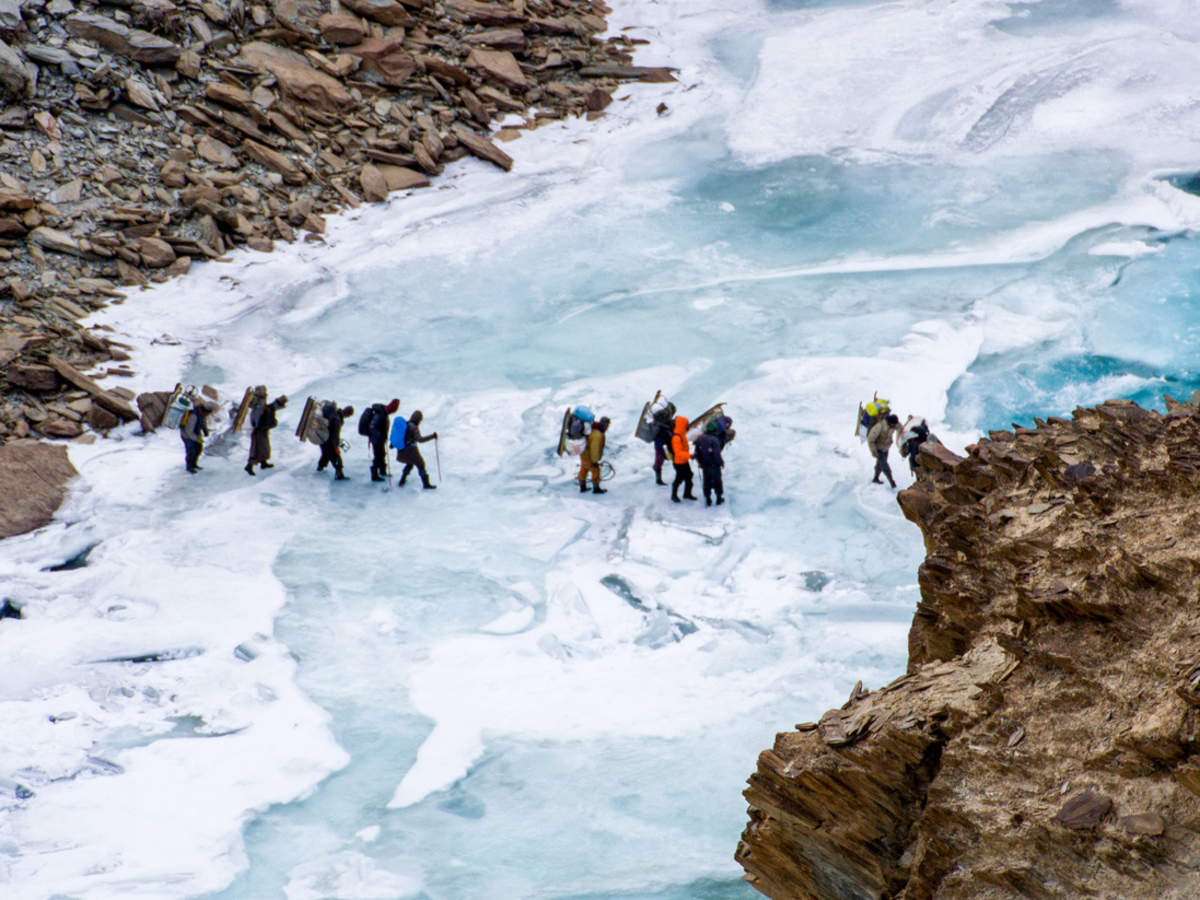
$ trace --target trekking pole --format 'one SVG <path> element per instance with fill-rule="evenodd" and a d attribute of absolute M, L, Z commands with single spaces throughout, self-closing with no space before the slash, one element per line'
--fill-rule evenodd
<path fill-rule="evenodd" d="M 435 458 L 437 465 L 439 485 L 442 481 L 442 477 L 440 465 L 440 455 L 438 438 L 435 436 Z"/>

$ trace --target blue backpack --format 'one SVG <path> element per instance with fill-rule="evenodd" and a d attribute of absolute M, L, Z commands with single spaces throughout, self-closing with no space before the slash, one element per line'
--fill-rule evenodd
<path fill-rule="evenodd" d="M 394 418 L 391 429 L 389 442 L 391 446 L 397 449 L 403 449 L 406 445 L 406 439 L 407 421 L 402 417 L 398 416 Z"/>

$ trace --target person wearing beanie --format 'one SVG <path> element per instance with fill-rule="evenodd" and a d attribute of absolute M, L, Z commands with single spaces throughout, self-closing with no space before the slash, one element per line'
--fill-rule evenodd
<path fill-rule="evenodd" d="M 393 398 L 388 404 L 376 403 L 371 408 L 372 412 L 368 432 L 368 436 L 372 450 L 371 480 L 375 482 L 384 481 L 388 471 L 388 466 L 386 456 L 386 447 L 390 426 L 390 416 L 399 409 L 399 398 Z"/>
<path fill-rule="evenodd" d="M 581 455 L 581 464 L 578 477 L 581 493 L 587 492 L 587 480 L 590 474 L 592 482 L 592 493 L 601 494 L 608 492 L 600 486 L 601 477 L 600 464 L 605 449 L 606 439 L 606 432 L 610 422 L 609 417 L 602 417 L 595 424 L 587 437 L 586 445 Z"/>
<path fill-rule="evenodd" d="M 422 437 L 419 426 L 423 420 L 423 413 L 417 409 L 410 416 L 405 427 L 402 445 L 397 448 L 396 460 L 405 464 L 397 485 L 404 486 L 412 468 L 416 468 L 424 489 L 436 489 L 436 486 L 431 483 L 427 473 L 425 463 L 417 444 L 431 440 L 436 440 L 438 436 L 436 432 Z"/>
<path fill-rule="evenodd" d="M 252 427 L 249 457 L 244 470 L 253 477 L 256 473 L 253 468 L 256 462 L 264 469 L 272 468 L 273 464 L 269 462 L 271 454 L 270 430 L 278 425 L 277 411 L 287 406 L 287 395 L 281 395 L 274 400 L 253 411 L 258 414 L 252 416 Z"/>
<path fill-rule="evenodd" d="M 889 413 L 873 424 L 868 432 L 866 444 L 876 459 L 872 483 L 880 483 L 880 475 L 884 474 L 892 488 L 897 487 L 888 461 L 889 448 L 895 434 L 899 431 L 900 425 L 898 417 L 894 414 Z"/>
<path fill-rule="evenodd" d="M 207 416 L 217 408 L 204 401 L 197 401 L 192 409 L 185 413 L 179 427 L 181 436 L 185 449 L 185 465 L 187 472 L 194 474 L 201 470 L 198 461 L 203 449 L 204 437 L 208 435 Z"/>

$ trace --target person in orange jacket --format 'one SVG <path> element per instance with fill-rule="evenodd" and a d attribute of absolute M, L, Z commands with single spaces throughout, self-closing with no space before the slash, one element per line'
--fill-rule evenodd
<path fill-rule="evenodd" d="M 672 501 L 681 503 L 677 488 L 683 483 L 685 487 L 683 499 L 692 500 L 698 499 L 693 492 L 693 472 L 690 465 L 691 455 L 687 436 L 688 420 L 684 417 L 680 416 L 675 418 L 675 422 L 671 445 L 675 476 L 672 486 Z"/>

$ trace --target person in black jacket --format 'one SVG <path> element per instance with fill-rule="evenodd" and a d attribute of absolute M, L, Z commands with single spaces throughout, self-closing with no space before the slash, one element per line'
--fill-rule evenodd
<path fill-rule="evenodd" d="M 723 463 L 722 452 L 722 441 L 720 435 L 720 426 L 716 420 L 707 423 L 704 434 L 695 442 L 695 457 L 701 469 L 703 489 L 707 507 L 713 505 L 712 494 L 716 494 L 716 504 L 724 504 L 722 474 Z"/>
<path fill-rule="evenodd" d="M 431 440 L 436 440 L 438 436 L 436 432 L 426 436 L 421 436 L 419 426 L 423 419 L 423 413 L 418 410 L 412 413 L 408 420 L 405 432 L 404 447 L 397 449 L 397 461 L 405 463 L 398 485 L 403 486 L 412 469 L 416 467 L 424 489 L 437 489 L 429 480 L 424 461 L 417 444 Z"/>
<path fill-rule="evenodd" d="M 660 418 L 656 416 L 655 420 L 656 426 L 654 441 L 655 456 L 653 466 L 657 485 L 666 485 L 667 483 L 662 476 L 663 466 L 670 453 L 671 442 L 673 434 L 672 429 L 672 423 L 669 416 L 664 416 Z"/>
<path fill-rule="evenodd" d="M 317 467 L 317 471 L 323 471 L 326 465 L 332 464 L 335 474 L 335 480 L 346 480 L 344 473 L 344 466 L 340 449 L 341 431 L 344 421 L 354 415 L 354 407 L 348 406 L 339 410 L 333 402 L 327 402 L 321 411 L 328 424 L 328 434 L 326 440 L 320 444 L 321 456 Z"/>
<path fill-rule="evenodd" d="M 278 425 L 277 411 L 287 406 L 287 395 L 283 395 L 253 411 L 258 415 L 252 415 L 252 427 L 249 457 L 245 470 L 251 476 L 255 475 L 253 467 L 256 462 L 264 469 L 272 468 L 273 464 L 269 462 L 271 454 L 270 430 Z"/>
<path fill-rule="evenodd" d="M 198 464 L 203 447 L 204 437 L 210 433 L 207 424 L 207 415 L 216 409 L 203 401 L 197 401 L 192 409 L 185 414 L 179 427 L 183 443 L 185 447 L 185 467 L 188 472 L 194 474 L 202 469 Z"/>
<path fill-rule="evenodd" d="M 371 409 L 373 413 L 368 430 L 368 435 L 373 455 L 371 467 L 371 480 L 375 482 L 384 481 L 388 471 L 386 455 L 386 446 L 390 428 L 390 415 L 395 413 L 399 407 L 399 400 L 395 398 L 385 406 L 379 403 L 374 404 Z"/>

